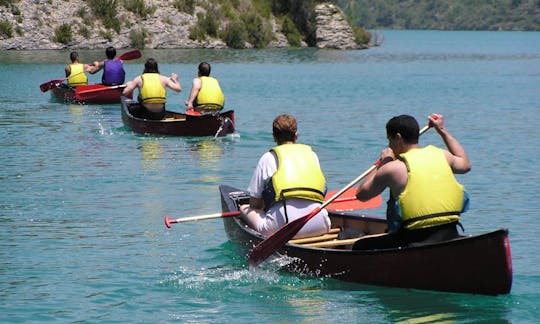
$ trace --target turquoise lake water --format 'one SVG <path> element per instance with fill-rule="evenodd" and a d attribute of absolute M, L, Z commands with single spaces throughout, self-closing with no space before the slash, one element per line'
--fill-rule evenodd
<path fill-rule="evenodd" d="M 382 31 L 386 42 L 380 47 L 359 51 L 341 51 L 308 49 L 250 50 L 143 50 L 143 58 L 125 65 L 129 79 L 142 72 L 144 58 L 157 57 L 162 74 L 178 73 L 184 90 L 181 94 L 169 92 L 168 108 L 182 111 L 199 61 L 210 61 L 226 95 L 226 107 L 236 111 L 238 133 L 222 139 L 140 136 L 123 127 L 119 105 L 85 105 L 57 103 L 38 89 L 41 82 L 62 78 L 69 51 L 0 52 L 0 137 L 0 322 L 123 323 L 346 323 L 537 323 L 540 313 L 539 195 L 540 187 L 538 113 L 540 109 L 540 32 L 478 32 Z M 511 294 L 493 297 L 367 286 L 289 274 L 268 263 L 252 270 L 228 241 L 220 219 L 178 224 L 167 230 L 163 223 L 164 214 L 174 218 L 221 212 L 218 185 L 227 184 L 245 189 L 260 155 L 272 146 L 271 121 L 280 113 L 293 113 L 299 121 L 300 142 L 312 145 L 318 153 L 331 190 L 340 189 L 372 165 L 386 144 L 385 122 L 396 114 L 413 114 L 423 125 L 431 112 L 444 114 L 446 125 L 467 149 L 474 166 L 470 173 L 458 176 L 471 195 L 471 209 L 461 218 L 468 235 L 509 228 L 513 260 L 514 278 Z M 444 145 L 434 131 L 421 137 L 421 144 Z M 83 61 L 102 59 L 102 51 L 80 51 Z M 90 81 L 99 83 L 101 75 L 92 75 Z M 383 217 L 383 207 L 370 212 Z"/>

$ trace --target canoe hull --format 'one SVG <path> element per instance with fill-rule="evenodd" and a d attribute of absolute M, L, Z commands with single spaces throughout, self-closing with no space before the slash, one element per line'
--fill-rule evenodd
<path fill-rule="evenodd" d="M 100 104 L 107 104 L 120 103 L 120 98 L 122 95 L 123 87 L 117 86 L 106 86 L 99 84 L 94 84 L 83 86 L 79 86 L 76 88 L 69 87 L 63 83 L 61 86 L 51 89 L 51 97 L 62 102 L 71 103 Z"/>
<path fill-rule="evenodd" d="M 76 98 L 75 97 L 75 90 L 76 89 L 65 86 L 60 86 L 51 89 L 51 98 L 62 102 L 69 103 L 77 102 Z"/>
<path fill-rule="evenodd" d="M 168 111 L 165 120 L 148 120 L 136 117 L 130 112 L 130 107 L 139 104 L 134 100 L 122 96 L 121 103 L 121 112 L 124 125 L 137 133 L 144 134 L 166 135 L 179 136 L 224 136 L 228 134 L 234 133 L 234 111 L 227 111 L 215 116 L 210 115 L 194 116 Z"/>
<path fill-rule="evenodd" d="M 122 95 L 122 92 L 126 85 L 112 86 L 107 86 L 99 84 L 92 84 L 94 85 L 81 86 L 77 87 L 75 95 L 77 101 L 92 104 L 107 104 L 120 103 L 120 99 Z M 127 97 L 132 99 L 132 93 Z"/>
<path fill-rule="evenodd" d="M 512 268 L 510 247 L 507 229 L 501 229 L 487 234 L 465 237 L 446 242 L 418 247 L 385 250 L 353 251 L 349 248 L 315 248 L 294 244 L 287 244 L 278 251 L 280 255 L 286 255 L 293 259 L 284 267 L 289 271 L 321 277 L 330 277 L 348 282 L 384 286 L 453 292 L 491 295 L 506 294 L 510 292 L 512 281 Z M 226 233 L 231 241 L 242 248 L 242 253 L 246 253 L 263 239 L 260 235 L 247 227 L 236 217 L 223 218 Z M 333 224 L 344 225 L 348 223 L 365 223 L 361 227 L 379 227 L 385 223 L 380 219 L 356 214 L 334 213 L 330 212 Z M 230 192 L 239 192 L 238 190 L 227 186 L 220 186 L 223 211 L 237 210 L 235 201 L 229 198 Z"/>

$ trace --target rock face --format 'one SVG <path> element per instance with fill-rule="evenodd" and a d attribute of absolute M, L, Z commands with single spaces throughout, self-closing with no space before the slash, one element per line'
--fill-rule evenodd
<path fill-rule="evenodd" d="M 351 49 L 358 48 L 355 39 L 352 27 L 348 23 L 342 10 L 332 3 L 322 3 L 317 5 L 315 9 L 316 19 L 316 42 L 318 48 L 347 49 Z"/>
<path fill-rule="evenodd" d="M 0 22 L 10 22 L 13 28 L 12 37 L 7 37 L 0 31 L 0 50 L 24 50 L 47 49 L 100 49 L 110 45 L 119 48 L 131 48 L 131 32 L 146 31 L 145 48 L 158 49 L 187 48 L 227 48 L 226 44 L 221 39 L 209 38 L 204 41 L 194 41 L 189 38 L 189 28 L 197 23 L 197 13 L 204 9 L 197 7 L 194 15 L 187 14 L 179 11 L 172 6 L 171 1 L 152 1 L 151 5 L 156 9 L 144 19 L 126 10 L 119 4 L 117 16 L 121 22 L 121 29 L 119 33 L 104 28 L 100 20 L 81 18 L 90 15 L 91 10 L 85 1 L 79 0 L 21 0 L 15 4 L 20 12 L 14 14 L 11 8 L 0 6 Z M 347 22 L 343 13 L 337 6 L 329 3 L 318 4 L 316 9 L 317 41 L 317 48 L 349 49 L 357 48 L 351 28 Z M 270 43 L 268 47 L 289 47 L 286 38 L 281 31 L 281 26 L 272 18 L 270 22 L 273 27 L 274 41 Z M 72 41 L 66 45 L 55 41 L 55 29 L 62 24 L 67 24 L 71 26 L 72 34 Z"/>

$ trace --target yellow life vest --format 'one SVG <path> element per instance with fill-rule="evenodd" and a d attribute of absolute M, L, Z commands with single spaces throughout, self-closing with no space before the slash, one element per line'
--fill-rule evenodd
<path fill-rule="evenodd" d="M 301 198 L 318 202 L 324 202 L 325 178 L 317 160 L 313 156 L 313 152 L 310 146 L 302 144 L 283 144 L 270 149 L 276 154 L 278 162 L 278 166 L 277 170 L 272 177 L 272 185 L 275 193 L 274 200 L 277 201 L 288 198 Z"/>
<path fill-rule="evenodd" d="M 84 64 L 80 63 L 75 63 L 77 64 L 70 64 L 70 76 L 68 76 L 68 85 L 73 87 L 81 85 L 87 85 L 88 79 L 86 74 L 85 73 L 84 68 Z"/>
<path fill-rule="evenodd" d="M 142 103 L 166 103 L 166 91 L 165 87 L 161 84 L 160 73 L 145 73 L 141 75 L 142 81 L 142 86 L 140 90 L 140 96 Z"/>
<path fill-rule="evenodd" d="M 430 145 L 423 148 L 415 148 L 399 156 L 405 162 L 408 172 L 407 184 L 403 192 L 398 196 L 398 203 L 403 221 L 402 226 L 408 229 L 418 229 L 441 225 L 457 221 L 462 210 L 464 198 L 464 188 L 456 180 L 443 151 L 436 147 Z"/>
<path fill-rule="evenodd" d="M 201 87 L 199 91 L 196 99 L 197 107 L 205 109 L 219 109 L 223 108 L 224 104 L 224 95 L 220 87 L 218 80 L 212 77 L 203 76 L 199 77 L 201 83 Z"/>

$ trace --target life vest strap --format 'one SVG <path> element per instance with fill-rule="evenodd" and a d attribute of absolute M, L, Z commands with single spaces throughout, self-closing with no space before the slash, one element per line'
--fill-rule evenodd
<path fill-rule="evenodd" d="M 406 227 L 408 225 L 413 222 L 429 219 L 434 218 L 446 216 L 458 215 L 458 217 L 461 213 L 461 211 L 452 211 L 448 212 L 445 212 L 437 213 L 426 215 L 416 217 L 402 221 L 401 224 L 402 227 Z"/>
<path fill-rule="evenodd" d="M 295 191 L 299 190 L 304 191 L 309 191 L 314 192 L 324 197 L 324 193 L 318 190 L 313 188 L 301 187 L 295 187 L 297 188 L 292 188 L 284 189 L 281 191 L 280 196 L 283 197 L 285 192 Z"/>
<path fill-rule="evenodd" d="M 203 104 L 199 104 L 195 106 L 196 109 L 213 110 L 219 110 L 223 109 L 223 106 L 218 104 L 210 103 L 207 103 Z"/>

